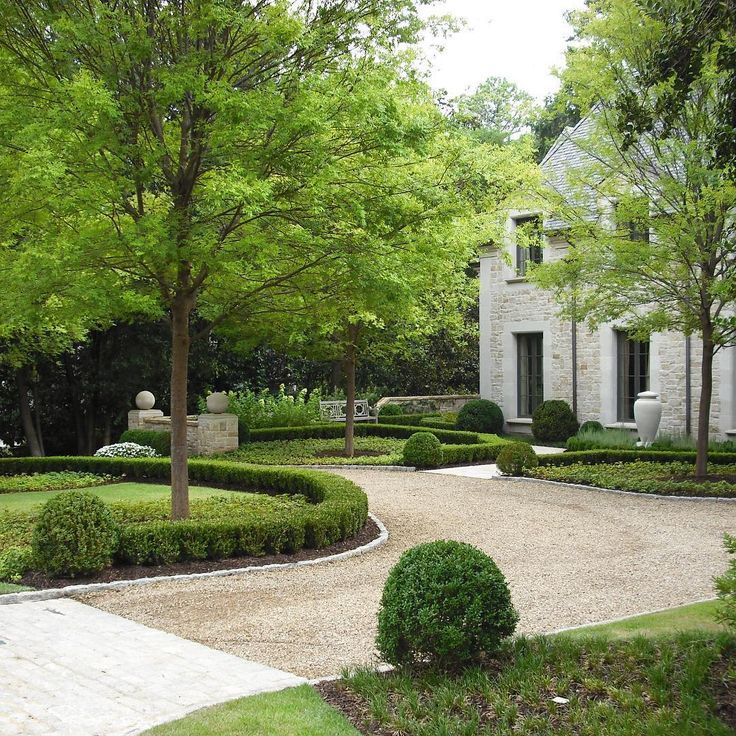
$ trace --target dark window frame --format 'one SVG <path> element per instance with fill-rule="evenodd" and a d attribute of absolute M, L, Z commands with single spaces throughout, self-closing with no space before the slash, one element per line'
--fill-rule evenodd
<path fill-rule="evenodd" d="M 531 245 L 525 246 L 516 242 L 516 255 L 515 264 L 516 276 L 521 277 L 526 276 L 529 263 L 540 264 L 543 262 L 543 247 L 542 243 L 543 233 L 543 225 L 541 215 L 528 215 L 514 218 L 514 230 L 525 225 L 527 223 L 537 223 L 537 227 L 540 241 L 540 245 Z"/>
<path fill-rule="evenodd" d="M 620 220 L 618 216 L 618 201 L 614 205 L 614 211 L 615 225 L 618 230 L 620 228 L 626 230 L 629 240 L 635 242 L 644 242 L 649 243 L 651 236 L 649 227 L 642 229 L 640 228 L 640 224 L 634 221 L 626 220 Z"/>
<path fill-rule="evenodd" d="M 649 389 L 650 381 L 650 342 L 633 340 L 629 337 L 625 331 L 616 331 L 617 343 L 616 377 L 617 389 L 617 422 L 634 422 L 633 406 L 638 394 Z"/>
<path fill-rule="evenodd" d="M 516 333 L 517 353 L 517 417 L 522 418 L 531 418 L 536 408 L 544 399 L 544 337 L 542 332 Z"/>

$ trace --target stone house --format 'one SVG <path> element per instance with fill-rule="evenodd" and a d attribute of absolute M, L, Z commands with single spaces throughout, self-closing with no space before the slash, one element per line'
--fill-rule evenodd
<path fill-rule="evenodd" d="M 632 341 L 617 323 L 605 325 L 591 333 L 585 325 L 561 319 L 552 296 L 528 282 L 525 276 L 528 263 L 563 258 L 568 247 L 564 234 L 565 223 L 539 210 L 508 212 L 505 242 L 486 246 L 480 256 L 480 396 L 497 402 L 503 410 L 509 432 L 530 432 L 532 412 L 543 399 L 563 399 L 569 403 L 579 421 L 596 420 L 608 427 L 635 429 L 632 405 L 638 393 L 648 389 L 660 394 L 663 406 L 660 431 L 675 434 L 691 434 L 697 426 L 701 358 L 698 338 L 670 332 L 653 334 L 648 341 Z M 736 348 L 721 349 L 715 357 L 711 428 L 711 435 L 722 439 L 736 435 Z M 564 130 L 541 163 L 546 180 L 565 196 L 567 184 L 566 169 L 581 162 L 586 154 L 579 144 L 590 133 L 592 121 L 587 117 L 574 127 Z M 537 228 L 544 247 L 518 245 L 513 233 L 518 227 Z"/>

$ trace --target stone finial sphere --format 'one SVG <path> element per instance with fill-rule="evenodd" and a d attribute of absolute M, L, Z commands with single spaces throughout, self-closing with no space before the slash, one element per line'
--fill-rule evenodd
<path fill-rule="evenodd" d="M 136 395 L 135 400 L 136 405 L 138 409 L 143 410 L 149 410 L 153 408 L 155 404 L 155 398 L 153 394 L 149 391 L 141 391 Z"/>

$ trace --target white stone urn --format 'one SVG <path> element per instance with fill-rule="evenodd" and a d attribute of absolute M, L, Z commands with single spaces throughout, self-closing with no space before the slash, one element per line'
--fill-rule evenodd
<path fill-rule="evenodd" d="M 209 395 L 206 400 L 207 408 L 210 413 L 217 414 L 221 414 L 226 412 L 229 404 L 229 397 L 223 392 L 216 392 Z"/>
<path fill-rule="evenodd" d="M 138 393 L 135 398 L 135 404 L 139 410 L 149 410 L 153 408 L 155 404 L 155 398 L 153 394 L 149 391 L 144 390 Z"/>
<path fill-rule="evenodd" d="M 634 403 L 634 415 L 640 439 L 640 444 L 645 447 L 649 446 L 654 442 L 660 423 L 662 412 L 662 405 L 657 393 L 650 391 L 646 391 L 638 394 L 638 398 Z"/>

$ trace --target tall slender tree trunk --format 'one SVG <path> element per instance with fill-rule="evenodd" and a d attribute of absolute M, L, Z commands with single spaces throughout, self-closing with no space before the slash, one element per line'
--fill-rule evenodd
<path fill-rule="evenodd" d="M 695 474 L 697 479 L 703 479 L 707 474 L 708 451 L 711 407 L 713 384 L 713 361 L 715 349 L 714 347 L 712 326 L 709 319 L 703 326 L 702 339 L 701 389 L 699 404 L 697 444 L 696 445 L 696 459 Z"/>
<path fill-rule="evenodd" d="M 38 382 L 36 378 L 32 382 L 33 410 L 34 423 L 37 440 L 42 456 L 46 454 L 45 450 L 41 420 L 41 406 L 40 395 L 38 389 Z"/>
<path fill-rule="evenodd" d="M 357 344 L 359 325 L 349 324 L 347 330 L 347 342 L 344 361 L 344 368 L 346 383 L 346 410 L 345 433 L 345 455 L 352 458 L 354 454 L 354 421 L 356 378 L 356 364 Z"/>
<path fill-rule="evenodd" d="M 185 296 L 176 296 L 171 309 L 172 331 L 172 355 L 170 388 L 171 392 L 171 485 L 172 519 L 186 519 L 189 515 L 187 424 L 187 399 L 188 365 L 190 342 L 189 324 L 192 307 L 192 298 Z"/>
<path fill-rule="evenodd" d="M 35 457 L 43 456 L 43 451 L 34 424 L 28 393 L 28 380 L 27 367 L 21 367 L 16 372 L 16 384 L 18 392 L 19 408 L 22 426 L 31 455 Z"/>

